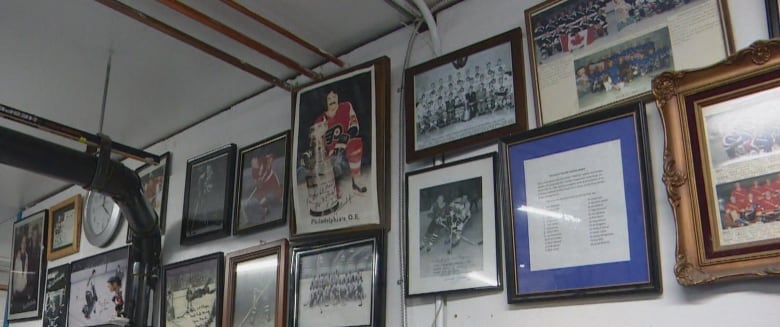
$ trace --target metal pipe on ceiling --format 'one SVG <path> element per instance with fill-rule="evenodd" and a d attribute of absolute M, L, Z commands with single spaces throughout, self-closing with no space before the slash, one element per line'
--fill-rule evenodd
<path fill-rule="evenodd" d="M 313 79 L 318 80 L 322 79 L 321 75 L 305 67 L 286 56 L 251 38 L 232 28 L 177 0 L 158 0 L 159 2 L 173 10 L 178 12 L 248 47 L 253 49 L 266 56 Z"/>
<path fill-rule="evenodd" d="M 333 55 L 305 40 L 281 26 L 253 11 L 239 3 L 233 0 L 220 0 L 225 4 L 237 11 L 265 26 L 282 35 L 301 46 L 327 59 L 340 67 L 344 67 L 345 63 Z"/>
<path fill-rule="evenodd" d="M 110 8 L 142 23 L 174 38 L 198 49 L 255 76 L 274 84 L 279 87 L 288 91 L 292 91 L 292 86 L 284 81 L 261 69 L 245 62 L 190 35 L 150 16 L 117 0 L 94 0 Z"/>
<path fill-rule="evenodd" d="M 435 55 L 441 55 L 442 51 L 441 44 L 436 23 L 432 13 L 430 9 L 427 5 L 423 0 L 412 0 L 414 4 L 418 7 L 427 25 L 430 32 L 434 50 Z"/>

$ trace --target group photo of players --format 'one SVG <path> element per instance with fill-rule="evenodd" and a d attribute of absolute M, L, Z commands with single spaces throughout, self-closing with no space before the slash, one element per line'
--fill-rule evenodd
<path fill-rule="evenodd" d="M 721 220 L 721 228 L 726 229 L 747 226 L 753 224 L 776 222 L 780 216 L 780 172 L 742 180 L 721 185 L 716 188 L 719 203 Z"/>
<path fill-rule="evenodd" d="M 322 307 L 334 306 L 339 305 L 345 306 L 350 302 L 359 302 L 357 306 L 362 307 L 366 294 L 363 288 L 363 279 L 362 274 L 358 271 L 343 272 L 333 271 L 335 272 L 321 273 L 314 278 L 309 287 L 310 292 L 308 302 L 309 308 L 319 307 L 322 314 Z"/>

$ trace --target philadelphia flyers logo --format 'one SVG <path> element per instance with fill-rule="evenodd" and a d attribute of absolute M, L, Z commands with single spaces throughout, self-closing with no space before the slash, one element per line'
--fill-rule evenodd
<path fill-rule="evenodd" d="M 326 144 L 330 145 L 330 144 L 334 143 L 334 140 L 338 140 L 341 135 L 343 134 L 343 130 L 342 126 L 338 125 L 335 125 L 326 132 L 325 136 L 325 140 Z"/>

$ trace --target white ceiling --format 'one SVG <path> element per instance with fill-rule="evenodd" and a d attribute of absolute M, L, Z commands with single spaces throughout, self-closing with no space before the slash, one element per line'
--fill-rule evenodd
<path fill-rule="evenodd" d="M 93 133 L 98 132 L 107 64 L 110 54 L 111 62 L 103 131 L 116 141 L 135 147 L 145 147 L 224 109 L 242 99 L 269 88 L 271 84 L 94 1 L 88 0 L 2 0 L 0 4 L 0 77 L 0 103 Z M 412 14 L 400 12 L 399 7 L 414 11 L 410 0 L 239 0 L 244 6 L 286 28 L 295 34 L 335 55 L 339 55 L 401 27 L 414 19 Z M 154 0 L 123 0 L 126 4 L 191 35 L 229 54 L 285 80 L 296 77 L 298 73 L 172 10 Z M 313 68 L 325 62 L 323 58 L 289 41 L 216 0 L 182 0 L 188 5 L 274 49 L 307 67 Z M 0 219 L 11 217 L 25 206 L 66 185 L 61 182 L 6 166 L 0 166 Z M 0 125 L 80 149 L 79 145 L 0 119 Z M 425 0 L 433 8 L 441 8 L 458 1 Z"/>

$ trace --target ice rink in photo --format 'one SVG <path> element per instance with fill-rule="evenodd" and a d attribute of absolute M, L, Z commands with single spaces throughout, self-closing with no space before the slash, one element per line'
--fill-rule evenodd
<path fill-rule="evenodd" d="M 113 276 L 120 276 L 123 282 L 122 287 L 123 298 L 128 284 L 126 282 L 127 262 L 126 258 L 72 272 L 71 277 L 71 283 L 68 322 L 68 326 L 94 326 L 104 324 L 116 317 L 115 305 L 111 299 L 115 296 L 108 288 L 108 279 Z M 93 292 L 97 295 L 97 300 L 91 307 L 86 300 L 86 291 Z M 94 268 L 95 274 L 91 275 Z"/>

